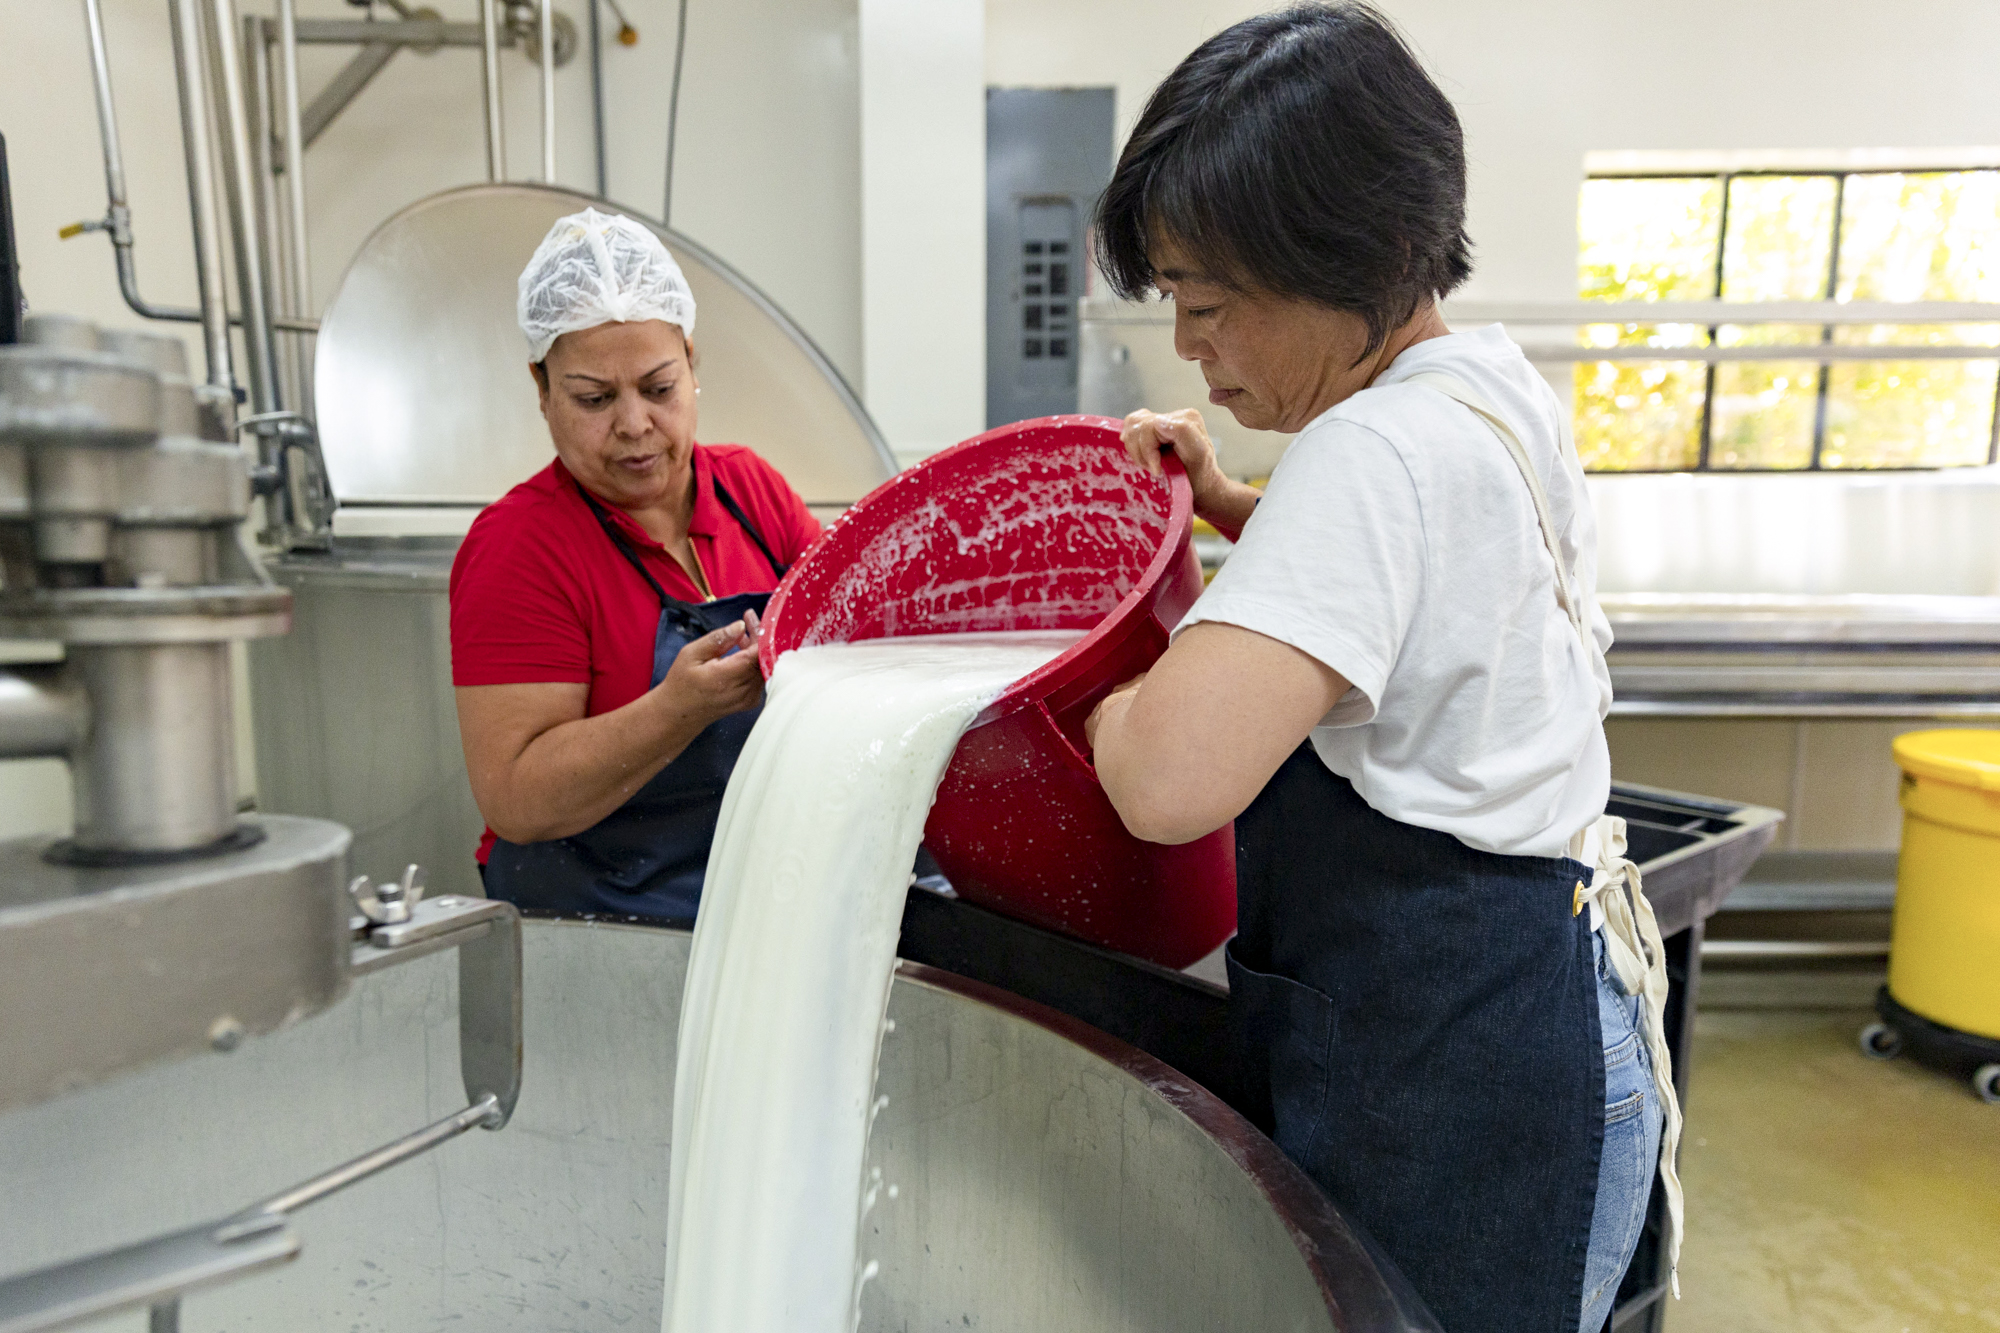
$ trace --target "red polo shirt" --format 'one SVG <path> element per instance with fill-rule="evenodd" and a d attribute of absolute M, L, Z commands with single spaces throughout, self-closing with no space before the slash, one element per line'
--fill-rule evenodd
<path fill-rule="evenodd" d="M 559 460 L 480 512 L 458 550 L 450 580 L 450 622 L 454 686 L 555 682 L 588 683 L 587 716 L 613 711 L 648 690 L 660 607 L 657 596 L 612 543 Z M 741 445 L 696 445 L 693 452 L 695 499 L 689 528 L 692 545 L 716 597 L 774 590 L 778 578 L 749 534 L 714 494 L 718 478 L 784 566 L 796 561 L 821 530 L 801 499 L 773 467 Z M 690 602 L 706 600 L 679 563 L 625 513 L 603 506 L 668 596 Z M 478 852 L 483 864 L 494 837 L 488 830 Z"/>

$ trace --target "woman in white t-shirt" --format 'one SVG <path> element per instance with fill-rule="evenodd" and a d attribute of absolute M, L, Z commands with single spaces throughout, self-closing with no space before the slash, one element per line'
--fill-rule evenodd
<path fill-rule="evenodd" d="M 1239 542 L 1152 672 L 1105 699 L 1088 727 L 1102 783 L 1130 830 L 1153 842 L 1182 843 L 1236 820 L 1240 928 L 1227 960 L 1240 1052 L 1274 1138 L 1397 1263 L 1449 1333 L 1601 1330 L 1641 1232 L 1660 1151 L 1663 1105 L 1639 999 L 1610 965 L 1580 839 L 1606 808 L 1609 628 L 1595 608 L 1595 524 L 1557 398 L 1499 327 L 1453 335 L 1435 303 L 1468 275 L 1462 132 L 1451 106 L 1383 18 L 1361 5 L 1303 7 L 1242 22 L 1196 49 L 1154 93 L 1125 149 L 1096 219 L 1100 265 L 1122 294 L 1172 296 L 1177 352 L 1201 364 L 1211 399 L 1246 427 L 1299 433 L 1262 493 L 1222 475 L 1198 411 L 1134 412 L 1124 433 L 1132 456 L 1156 471 L 1169 451 L 1188 472 L 1198 514 Z M 1546 495 L 1543 526 L 1528 473 Z"/>

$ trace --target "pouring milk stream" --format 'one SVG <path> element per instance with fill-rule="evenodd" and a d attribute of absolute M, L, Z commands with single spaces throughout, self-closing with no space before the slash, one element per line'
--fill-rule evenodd
<path fill-rule="evenodd" d="M 863 1212 L 887 1202 L 889 1190 L 863 1189 L 867 1138 L 876 1109 L 875 1074 L 909 874 L 936 789 L 960 738 L 978 714 L 1008 686 L 1076 643 L 1077 634 L 1000 633 L 931 636 L 827 645 L 786 653 L 773 669 L 762 714 L 729 781 L 708 869 L 684 992 L 676 1073 L 667 1245 L 664 1333 L 846 1333 L 857 1326 L 862 1285 L 870 1274 L 857 1253 Z"/>

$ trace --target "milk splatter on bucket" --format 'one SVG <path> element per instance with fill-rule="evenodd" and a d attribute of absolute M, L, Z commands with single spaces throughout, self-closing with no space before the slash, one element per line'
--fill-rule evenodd
<path fill-rule="evenodd" d="M 683 995 L 675 1092 L 663 1329 L 670 1333 L 843 1333 L 855 1326 L 865 1269 L 858 1252 L 861 1217 L 868 1206 L 887 1206 L 891 1188 L 864 1170 L 868 1131 L 876 1112 L 875 1073 L 909 874 L 935 791 L 962 734 L 984 707 L 1015 681 L 1062 653 L 1079 635 L 997 633 L 872 640 L 800 649 L 779 659 L 769 683 L 765 707 L 729 782 L 713 847 Z"/>

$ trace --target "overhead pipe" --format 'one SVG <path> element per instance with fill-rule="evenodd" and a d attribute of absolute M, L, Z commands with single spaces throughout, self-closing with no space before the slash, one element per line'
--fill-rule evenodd
<path fill-rule="evenodd" d="M 270 20 L 247 14 L 240 19 L 241 47 L 244 57 L 245 93 L 255 190 L 250 213 L 255 225 L 255 239 L 269 291 L 266 315 L 272 319 L 291 308 L 283 296 L 286 285 L 281 252 L 274 105 L 273 49 L 269 37 Z M 274 376 L 280 400 L 295 401 L 298 384 L 288 357 L 276 355 L 276 338 L 274 330 Z"/>
<path fill-rule="evenodd" d="M 545 184 L 556 184 L 554 71 L 555 67 L 555 37 L 553 21 L 553 0 L 540 0 L 538 17 L 540 49 L 542 175 Z"/>
<path fill-rule="evenodd" d="M 286 226 L 293 303 L 289 313 L 304 317 L 313 309 L 307 232 L 301 123 L 296 0 L 278 0 L 278 22 L 283 165 L 286 181 Z"/>
<path fill-rule="evenodd" d="M 131 310 L 144 318 L 169 322 L 202 323 L 204 313 L 198 308 L 154 303 L 143 298 L 136 276 L 135 248 L 119 131 L 109 74 L 107 49 L 99 0 L 83 0 L 91 50 L 91 64 L 106 176 L 107 210 L 103 219 L 80 222 L 63 228 L 59 234 L 65 239 L 88 232 L 103 231 L 111 238 L 121 296 Z M 317 330 L 316 321 L 280 318 L 276 327 L 308 332 Z M 228 322 L 240 325 L 240 316 L 231 315 Z M 198 275 L 202 257 L 197 245 Z M 180 47 L 176 31 L 176 51 Z"/>
<path fill-rule="evenodd" d="M 219 218 L 216 206 L 215 173 L 211 144 L 202 27 L 196 0 L 169 0 L 200 303 L 199 318 L 203 328 L 209 386 L 233 405 L 236 391 L 225 290 Z M 109 106 L 108 95 L 100 106 Z M 101 23 L 96 32 L 101 41 Z"/>
<path fill-rule="evenodd" d="M 506 156 L 500 73 L 498 62 L 499 43 L 497 7 L 501 0 L 480 0 L 482 48 L 482 91 L 485 119 L 487 164 L 489 181 L 497 184 L 506 181 Z"/>
<path fill-rule="evenodd" d="M 276 376 L 275 345 L 270 324 L 270 307 L 265 278 L 266 271 L 256 220 L 256 191 L 235 0 L 211 0 L 208 11 L 210 48 L 215 60 L 213 90 L 221 117 L 221 140 L 226 156 L 224 182 L 235 245 L 239 291 L 250 380 L 250 395 L 256 414 L 285 410 Z"/>

